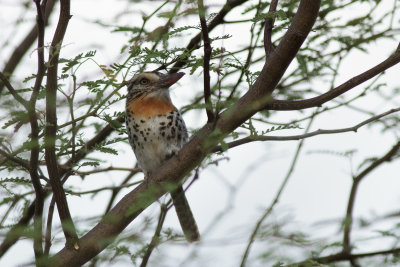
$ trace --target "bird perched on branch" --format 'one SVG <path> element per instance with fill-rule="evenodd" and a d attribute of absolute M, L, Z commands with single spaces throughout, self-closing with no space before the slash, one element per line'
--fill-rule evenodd
<path fill-rule="evenodd" d="M 126 113 L 125 120 L 130 143 L 136 156 L 139 165 L 142 169 L 146 177 L 153 171 L 163 164 L 162 163 L 177 153 L 187 141 L 188 135 L 186 127 L 182 117 L 176 107 L 172 104 L 168 88 L 178 81 L 185 73 L 164 74 L 156 71 L 153 72 L 144 72 L 134 76 L 128 83 L 128 92 L 126 102 Z M 182 186 L 178 186 L 175 190 L 170 192 L 177 215 L 186 239 L 190 242 L 199 240 L 200 236 L 197 226 L 184 192 Z"/>

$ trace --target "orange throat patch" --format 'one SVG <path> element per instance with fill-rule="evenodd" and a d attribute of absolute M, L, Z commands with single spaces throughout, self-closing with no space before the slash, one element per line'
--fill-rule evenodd
<path fill-rule="evenodd" d="M 127 110 L 129 113 L 133 113 L 134 116 L 138 116 L 151 117 L 158 115 L 164 115 L 176 109 L 169 99 L 162 99 L 158 98 L 144 97 L 146 98 L 142 98 L 136 99 L 127 103 Z"/>

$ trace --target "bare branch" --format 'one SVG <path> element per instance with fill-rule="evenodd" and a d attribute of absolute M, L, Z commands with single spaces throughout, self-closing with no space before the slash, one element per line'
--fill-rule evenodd
<path fill-rule="evenodd" d="M 52 225 L 54 210 L 55 205 L 55 201 L 54 194 L 49 205 L 46 228 L 45 241 L 44 255 L 47 256 L 49 256 L 50 249 L 52 244 L 51 240 L 52 236 Z"/>
<path fill-rule="evenodd" d="M 228 148 L 232 148 L 238 146 L 248 143 L 258 141 L 295 141 L 304 139 L 319 135 L 333 134 L 349 132 L 357 132 L 359 128 L 360 128 L 370 123 L 378 120 L 386 116 L 400 111 L 400 108 L 396 108 L 372 117 L 357 124 L 357 125 L 350 127 L 338 129 L 329 129 L 331 130 L 323 129 L 319 129 L 315 131 L 304 134 L 299 135 L 287 136 L 250 136 L 237 140 L 231 142 L 224 145 L 224 147 Z M 223 150 L 222 146 L 218 146 L 213 149 L 213 152 L 222 152 Z"/>
<path fill-rule="evenodd" d="M 151 254 L 155 247 L 159 244 L 160 240 L 160 235 L 168 210 L 167 206 L 165 205 L 161 205 L 160 213 L 158 223 L 156 229 L 156 230 L 148 247 L 143 257 L 140 267 L 145 267 L 147 264 Z"/>
<path fill-rule="evenodd" d="M 60 15 L 58 23 L 51 45 L 49 55 L 49 64 L 46 89 L 46 118 L 45 141 L 45 158 L 51 185 L 65 236 L 67 248 L 79 249 L 77 234 L 69 210 L 68 205 L 61 181 L 55 150 L 55 145 L 57 128 L 56 99 L 58 83 L 57 77 L 59 56 L 62 43 L 70 17 L 70 0 L 61 0 Z"/>
<path fill-rule="evenodd" d="M 198 0 L 198 9 L 204 44 L 203 74 L 204 76 L 204 98 L 206 107 L 206 111 L 208 119 L 208 122 L 213 122 L 215 118 L 213 111 L 211 100 L 210 77 L 210 61 L 212 49 L 210 43 L 207 23 L 205 17 L 206 10 L 205 9 L 204 4 L 202 0 Z"/>
<path fill-rule="evenodd" d="M 343 238 L 343 253 L 351 253 L 351 247 L 350 234 L 352 226 L 352 221 L 353 221 L 352 217 L 354 205 L 358 187 L 361 181 L 369 174 L 384 163 L 392 160 L 392 158 L 396 155 L 400 148 L 400 141 L 398 141 L 386 154 L 372 163 L 358 175 L 353 178 L 353 182 L 348 202 L 346 214 L 344 221 Z"/>
<path fill-rule="evenodd" d="M 333 254 L 328 256 L 316 258 L 312 258 L 301 262 L 285 265 L 285 267 L 303 267 L 309 266 L 310 263 L 316 262 L 318 263 L 325 264 L 342 261 L 347 261 L 352 259 L 356 259 L 369 257 L 380 256 L 391 254 L 395 254 L 400 253 L 400 248 L 394 248 L 392 249 L 369 252 L 356 254 L 352 254 L 341 252 L 337 254 Z"/>
<path fill-rule="evenodd" d="M 400 43 L 395 53 L 381 63 L 359 75 L 354 77 L 337 87 L 319 96 L 304 100 L 291 101 L 281 100 L 270 100 L 264 107 L 264 109 L 273 110 L 296 110 L 309 108 L 319 106 L 348 91 L 352 89 L 366 81 L 380 74 L 386 70 L 392 67 L 400 62 Z"/>
<path fill-rule="evenodd" d="M 107 186 L 96 189 L 84 191 L 78 192 L 68 190 L 65 191 L 69 193 L 72 195 L 76 195 L 80 196 L 80 195 L 97 193 L 102 191 L 111 190 L 121 189 L 130 187 L 134 185 L 140 184 L 143 181 L 136 181 L 138 182 L 129 183 L 125 183 L 118 186 Z"/>
<path fill-rule="evenodd" d="M 10 83 L 6 77 L 1 71 L 0 73 L 0 79 L 6 87 L 10 93 L 14 98 L 16 100 L 26 108 L 28 107 L 28 104 L 26 100 L 21 97 Z"/>
<path fill-rule="evenodd" d="M 110 167 L 100 169 L 96 169 L 89 171 L 83 171 L 73 170 L 73 172 L 79 175 L 84 176 L 93 174 L 102 172 L 113 171 L 128 171 L 133 173 L 134 174 L 141 172 L 141 169 L 137 168 L 132 168 L 114 167 L 110 166 Z"/>

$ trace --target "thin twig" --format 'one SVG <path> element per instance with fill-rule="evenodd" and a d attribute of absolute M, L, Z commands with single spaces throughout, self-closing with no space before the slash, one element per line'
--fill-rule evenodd
<path fill-rule="evenodd" d="M 160 235 L 168 210 L 167 206 L 163 204 L 160 209 L 160 213 L 156 230 L 149 245 L 148 246 L 146 251 L 141 262 L 140 267 L 144 267 L 147 266 L 148 261 L 152 252 L 156 246 L 160 243 Z"/>
<path fill-rule="evenodd" d="M 108 202 L 107 206 L 105 210 L 105 214 L 107 214 L 110 210 L 111 209 L 118 194 L 121 190 L 123 188 L 116 188 L 112 190 L 112 193 Z M 125 178 L 120 185 L 121 186 L 122 186 L 128 183 L 133 176 L 139 172 L 133 171 L 131 171 Z M 136 169 L 137 165 L 137 163 L 135 166 Z"/>
<path fill-rule="evenodd" d="M 54 195 L 53 196 L 50 203 L 48 211 L 47 220 L 46 230 L 45 239 L 45 244 L 44 255 L 48 257 L 49 253 L 52 243 L 51 241 L 52 225 L 53 216 L 55 204 L 55 200 Z"/>
<path fill-rule="evenodd" d="M 357 132 L 359 128 L 360 128 L 372 122 L 377 121 L 382 118 L 393 113 L 399 112 L 400 108 L 395 108 L 397 109 L 392 109 L 363 121 L 354 126 L 345 128 L 335 129 L 327 130 L 329 129 L 321 129 L 311 132 L 305 134 L 289 136 L 250 136 L 228 143 L 224 144 L 224 149 L 227 148 L 231 148 L 242 145 L 248 143 L 258 141 L 281 141 L 300 140 L 308 138 L 319 135 L 333 134 L 349 132 Z M 221 152 L 223 151 L 223 147 L 217 145 L 213 150 L 213 152 Z"/>
<path fill-rule="evenodd" d="M 384 163 L 390 161 L 396 154 L 400 148 L 400 141 L 398 141 L 385 155 L 371 163 L 367 168 L 363 170 L 360 174 L 353 178 L 353 182 L 348 202 L 345 219 L 344 218 L 343 241 L 343 253 L 351 253 L 351 246 L 350 235 L 352 227 L 352 221 L 353 221 L 352 217 L 354 205 L 358 187 L 361 181 L 369 174 L 378 167 Z"/>
<path fill-rule="evenodd" d="M 106 168 L 100 169 L 96 169 L 89 171 L 83 171 L 73 170 L 73 172 L 79 175 L 84 176 L 93 174 L 102 172 L 113 171 L 128 171 L 134 174 L 141 172 L 141 169 L 137 168 L 132 168 L 114 167 L 111 166 Z"/>
<path fill-rule="evenodd" d="M 9 160 L 12 161 L 17 164 L 21 166 L 25 169 L 29 171 L 30 167 L 29 162 L 25 160 L 19 158 L 11 155 L 5 151 L 1 149 L 0 150 L 0 154 L 2 155 Z"/>
<path fill-rule="evenodd" d="M 391 254 L 395 254 L 400 253 L 400 248 L 392 248 L 394 249 L 383 250 L 363 253 L 355 254 L 345 253 L 341 252 L 339 253 L 317 258 L 313 258 L 303 261 L 283 266 L 286 267 L 290 267 L 315 266 L 313 265 L 309 265 L 312 263 L 316 263 L 327 264 L 335 262 L 343 261 L 347 261 L 351 259 L 367 258 L 368 257 L 381 256 Z"/>
<path fill-rule="evenodd" d="M 26 108 L 28 108 L 28 103 L 25 99 L 21 97 L 10 83 L 5 75 L 1 72 L 0 73 L 0 79 L 11 94 L 14 98 L 16 100 Z"/>
<path fill-rule="evenodd" d="M 72 195 L 76 195 L 78 196 L 86 194 L 92 194 L 97 193 L 102 191 L 111 190 L 121 189 L 130 187 L 141 183 L 142 181 L 142 180 L 131 183 L 128 183 L 122 184 L 118 186 L 107 186 L 96 189 L 90 190 L 85 191 L 77 192 L 70 190 L 64 190 L 68 193 Z"/>

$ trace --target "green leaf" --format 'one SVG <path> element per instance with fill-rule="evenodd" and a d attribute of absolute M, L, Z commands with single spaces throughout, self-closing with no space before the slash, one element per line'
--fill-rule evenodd
<path fill-rule="evenodd" d="M 113 154 L 114 155 L 118 155 L 118 151 L 112 148 L 107 147 L 103 147 L 99 146 L 100 147 L 97 147 L 94 149 L 103 153 Z"/>
<path fill-rule="evenodd" d="M 10 183 L 22 185 L 29 185 L 31 184 L 31 180 L 30 179 L 26 179 L 22 177 L 9 177 L 11 178 L 6 178 L 0 179 L 0 184 Z"/>
<path fill-rule="evenodd" d="M 92 57 L 96 54 L 96 51 L 94 50 L 90 51 L 86 52 L 88 53 L 81 53 L 76 56 L 72 59 L 67 59 L 61 58 L 59 61 L 59 63 L 66 63 L 66 65 L 62 68 L 62 72 L 65 73 L 76 65 L 80 64 L 82 59 L 84 59 Z"/>
<path fill-rule="evenodd" d="M 101 164 L 99 162 L 87 161 L 85 163 L 84 161 L 81 165 L 80 163 L 80 166 L 88 166 L 97 167 Z"/>

